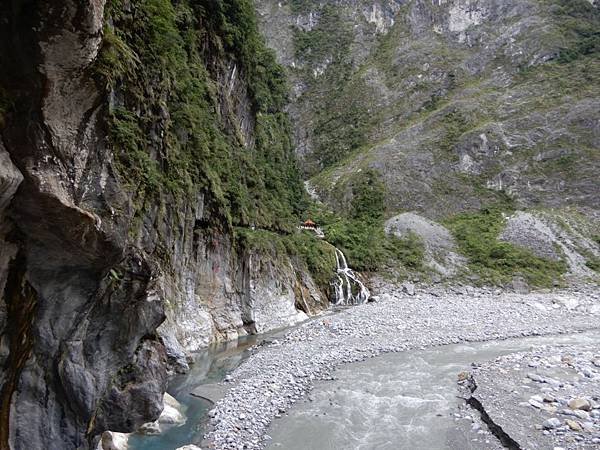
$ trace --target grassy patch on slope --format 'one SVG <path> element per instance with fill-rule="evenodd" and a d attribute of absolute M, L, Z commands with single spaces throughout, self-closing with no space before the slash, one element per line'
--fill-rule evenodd
<path fill-rule="evenodd" d="M 559 62 L 564 63 L 569 63 L 584 56 L 600 54 L 600 11 L 591 5 L 589 1 L 583 0 L 554 0 L 550 6 L 554 19 L 558 24 L 565 41 L 565 45 L 560 49 Z"/>
<path fill-rule="evenodd" d="M 448 219 L 443 223 L 452 231 L 460 250 L 469 260 L 469 268 L 478 275 L 483 283 L 502 284 L 509 283 L 514 275 L 522 275 L 532 287 L 551 287 L 554 281 L 559 281 L 567 268 L 566 263 L 537 257 L 529 251 L 506 242 L 499 241 L 498 237 L 504 227 L 505 221 L 504 211 L 508 211 L 506 207 L 497 205 L 485 208 L 477 212 L 460 214 Z"/>

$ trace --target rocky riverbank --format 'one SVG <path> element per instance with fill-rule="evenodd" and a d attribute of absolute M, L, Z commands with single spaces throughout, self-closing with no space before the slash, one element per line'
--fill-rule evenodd
<path fill-rule="evenodd" d="M 571 449 L 600 448 L 600 344 L 588 345 L 545 346 L 529 352 L 519 352 L 504 356 L 475 368 L 469 375 L 461 374 L 464 379 L 460 384 L 469 388 L 468 403 L 484 413 L 497 432 L 512 442 L 514 448 L 538 449 L 557 448 Z"/>
<path fill-rule="evenodd" d="M 380 354 L 461 342 L 481 341 L 533 335 L 561 333 L 592 329 L 600 324 L 600 291 L 594 287 L 521 295 L 481 289 L 436 287 L 414 292 L 410 286 L 403 289 L 380 282 L 376 289 L 378 301 L 344 310 L 338 314 L 309 322 L 264 345 L 230 375 L 225 380 L 232 387 L 210 413 L 210 430 L 205 437 L 207 447 L 228 449 L 262 449 L 269 443 L 268 428 L 273 419 L 281 416 L 310 390 L 316 380 L 333 379 L 333 369 L 340 364 L 364 360 Z"/>

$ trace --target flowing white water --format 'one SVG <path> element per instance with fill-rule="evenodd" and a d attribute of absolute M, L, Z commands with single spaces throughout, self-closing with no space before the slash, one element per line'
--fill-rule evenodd
<path fill-rule="evenodd" d="M 370 298 L 370 293 L 368 289 L 360 280 L 354 271 L 348 267 L 345 256 L 342 251 L 336 248 L 335 250 L 336 256 L 336 276 L 332 283 L 334 291 L 335 305 L 355 305 L 364 303 Z"/>

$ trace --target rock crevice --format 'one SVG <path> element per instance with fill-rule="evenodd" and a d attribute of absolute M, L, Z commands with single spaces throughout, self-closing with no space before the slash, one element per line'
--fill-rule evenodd
<path fill-rule="evenodd" d="M 501 443 L 504 447 L 513 450 L 521 450 L 522 448 L 501 426 L 494 422 L 494 421 L 487 412 L 483 404 L 473 395 L 477 389 L 477 385 L 471 377 L 468 381 L 468 387 L 470 391 L 470 395 L 466 399 L 466 403 L 474 409 L 479 412 L 482 420 L 487 426 L 490 431 Z"/>

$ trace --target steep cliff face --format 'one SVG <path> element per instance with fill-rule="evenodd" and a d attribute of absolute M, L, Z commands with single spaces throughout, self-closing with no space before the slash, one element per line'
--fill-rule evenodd
<path fill-rule="evenodd" d="M 169 369 L 186 370 L 185 353 L 213 342 L 292 323 L 326 306 L 327 298 L 315 284 L 301 254 L 264 246 L 257 248 L 239 239 L 237 229 L 252 234 L 254 226 L 264 228 L 274 243 L 290 238 L 302 204 L 302 187 L 294 165 L 286 119 L 280 108 L 286 97 L 279 68 L 258 37 L 250 2 L 193 3 L 165 1 L 48 0 L 5 2 L 0 7 L 0 126 L 2 131 L 0 145 L 0 367 L 0 449 L 92 448 L 103 430 L 130 431 L 159 415 Z"/>
<path fill-rule="evenodd" d="M 377 169 L 387 188 L 387 199 L 390 211 L 415 210 L 435 219 L 494 202 L 495 192 L 504 191 L 517 201 L 519 207 L 562 207 L 568 204 L 599 209 L 596 178 L 599 168 L 599 97 L 598 32 L 600 16 L 592 1 L 578 0 L 479 1 L 475 0 L 413 1 L 278 1 L 260 0 L 257 5 L 265 35 L 294 80 L 296 97 L 290 110 L 295 118 L 298 152 L 304 169 L 323 198 L 340 211 L 348 208 L 354 176 L 363 169 Z"/>

